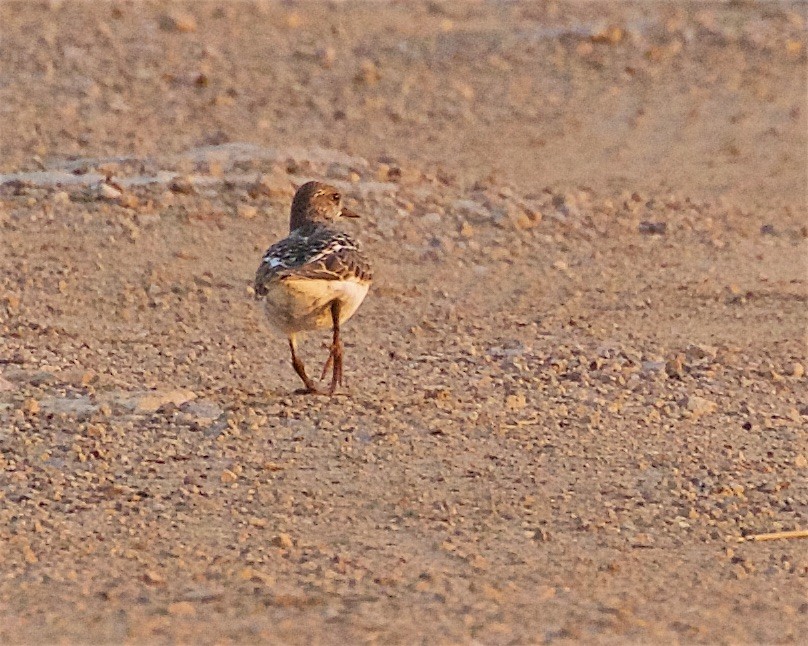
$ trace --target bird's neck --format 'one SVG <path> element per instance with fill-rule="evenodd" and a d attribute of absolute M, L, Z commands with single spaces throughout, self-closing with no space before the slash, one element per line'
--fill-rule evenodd
<path fill-rule="evenodd" d="M 306 220 L 295 226 L 294 222 L 290 223 L 290 234 L 298 235 L 302 237 L 307 237 L 319 230 L 335 230 L 325 223 L 318 221 Z"/>

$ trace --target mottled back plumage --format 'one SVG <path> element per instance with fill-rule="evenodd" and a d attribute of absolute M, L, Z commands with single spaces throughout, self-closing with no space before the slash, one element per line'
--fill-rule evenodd
<path fill-rule="evenodd" d="M 257 297 L 266 296 L 269 282 L 288 278 L 301 278 L 331 280 L 356 280 L 369 283 L 372 279 L 372 272 L 369 262 L 355 241 L 347 234 L 323 225 L 309 223 L 296 229 L 286 238 L 274 244 L 267 250 L 257 271 L 255 282 L 255 293 Z"/>

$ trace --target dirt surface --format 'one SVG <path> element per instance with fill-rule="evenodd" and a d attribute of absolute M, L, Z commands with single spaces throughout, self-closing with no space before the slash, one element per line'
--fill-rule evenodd
<path fill-rule="evenodd" d="M 319 643 L 795 643 L 808 632 L 806 540 L 751 541 L 750 535 L 808 528 L 808 397 L 806 393 L 806 5 L 787 3 L 304 2 L 94 3 L 53 1 L 0 5 L 0 642 Z M 251 295 L 251 281 L 263 249 L 284 234 L 294 186 L 313 177 L 339 186 L 364 219 L 351 227 L 375 263 L 376 279 L 367 301 L 345 329 L 347 393 L 333 398 L 299 396 L 285 341 L 270 334 Z M 302 347 L 312 371 L 325 359 L 327 335 L 309 337 Z"/>

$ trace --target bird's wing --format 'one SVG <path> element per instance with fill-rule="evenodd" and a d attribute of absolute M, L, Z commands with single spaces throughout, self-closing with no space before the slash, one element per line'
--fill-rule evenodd
<path fill-rule="evenodd" d="M 293 278 L 304 279 L 335 280 L 355 279 L 370 282 L 372 274 L 369 262 L 355 241 L 346 234 L 321 227 L 309 232 L 295 233 L 273 245 L 267 250 L 257 271 L 255 283 L 255 294 L 260 297 L 267 293 L 267 286 L 274 281 Z"/>

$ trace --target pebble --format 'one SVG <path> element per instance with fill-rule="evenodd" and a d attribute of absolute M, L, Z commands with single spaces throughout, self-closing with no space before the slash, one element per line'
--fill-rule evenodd
<path fill-rule="evenodd" d="M 272 538 L 271 543 L 273 545 L 280 548 L 287 549 L 292 548 L 294 543 L 290 535 L 285 533 L 280 533 Z"/>
<path fill-rule="evenodd" d="M 505 399 L 505 405 L 506 409 L 514 411 L 523 409 L 527 404 L 526 396 L 522 393 L 508 395 Z"/>
<path fill-rule="evenodd" d="M 65 191 L 58 191 L 54 193 L 53 200 L 54 204 L 58 204 L 63 205 L 69 204 L 70 200 L 70 194 Z"/>
<path fill-rule="evenodd" d="M 664 235 L 667 231 L 667 222 L 657 222 L 643 221 L 639 223 L 638 228 L 639 233 L 647 235 Z"/>
<path fill-rule="evenodd" d="M 316 55 L 318 60 L 323 67 L 327 69 L 330 69 L 336 61 L 337 55 L 335 48 L 331 47 L 325 47 L 318 50 Z"/>
<path fill-rule="evenodd" d="M 161 17 L 160 22 L 161 28 L 167 31 L 174 31 L 180 33 L 194 33 L 197 29 L 197 22 L 193 15 L 185 13 L 179 13 L 177 14 L 165 15 Z"/>
<path fill-rule="evenodd" d="M 143 580 L 148 584 L 158 586 L 166 584 L 166 578 L 159 573 L 153 570 L 147 570 L 143 575 Z"/>
<path fill-rule="evenodd" d="M 611 25 L 592 34 L 590 37 L 591 42 L 613 45 L 620 43 L 625 38 L 625 32 L 623 28 L 615 25 Z"/>
<path fill-rule="evenodd" d="M 167 611 L 170 616 L 182 616 L 187 617 L 196 615 L 196 608 L 190 601 L 179 601 L 171 603 L 167 606 Z"/>
<path fill-rule="evenodd" d="M 381 78 L 381 74 L 375 62 L 369 59 L 364 59 L 360 62 L 360 66 L 359 70 L 355 76 L 355 81 L 368 85 L 376 85 Z"/>
<path fill-rule="evenodd" d="M 115 201 L 119 199 L 122 195 L 122 191 L 105 182 L 99 184 L 97 191 L 100 198 L 108 200 Z"/>
<path fill-rule="evenodd" d="M 189 176 L 178 176 L 171 181 L 169 185 L 170 190 L 175 193 L 190 195 L 196 192 L 192 178 Z"/>
<path fill-rule="evenodd" d="M 96 383 L 99 378 L 98 374 L 93 370 L 88 370 L 78 367 L 70 368 L 59 373 L 59 380 L 65 383 L 78 386 L 87 386 Z"/>
<path fill-rule="evenodd" d="M 232 471 L 226 469 L 221 473 L 220 477 L 220 481 L 224 484 L 229 484 L 237 482 L 238 478 L 238 475 Z"/>
<path fill-rule="evenodd" d="M 549 542 L 551 539 L 551 534 L 547 529 L 543 528 L 539 528 L 534 531 L 533 536 L 533 540 L 540 542 Z"/>
<path fill-rule="evenodd" d="M 258 214 L 258 208 L 254 206 L 247 204 L 243 203 L 239 203 L 237 207 L 237 213 L 240 218 L 247 219 L 251 219 L 255 218 Z"/>
<path fill-rule="evenodd" d="M 650 534 L 645 532 L 641 532 L 634 535 L 634 536 L 631 542 L 632 547 L 637 548 L 649 548 L 654 546 L 655 542 L 654 537 Z"/>
<path fill-rule="evenodd" d="M 665 362 L 665 371 L 668 377 L 681 379 L 685 373 L 685 366 L 684 362 L 685 358 L 682 354 L 679 354 Z"/>
<path fill-rule="evenodd" d="M 713 413 L 717 408 L 717 404 L 705 398 L 699 396 L 691 395 L 686 398 L 685 405 L 686 410 L 696 417 Z"/>
<path fill-rule="evenodd" d="M 689 361 L 697 361 L 707 359 L 714 360 L 718 354 L 718 350 L 715 346 L 703 345 L 697 345 L 689 344 L 685 351 L 685 358 Z"/>
<path fill-rule="evenodd" d="M 22 410 L 27 413 L 33 415 L 37 415 L 40 411 L 40 404 L 36 399 L 32 398 L 27 398 L 23 403 Z"/>

